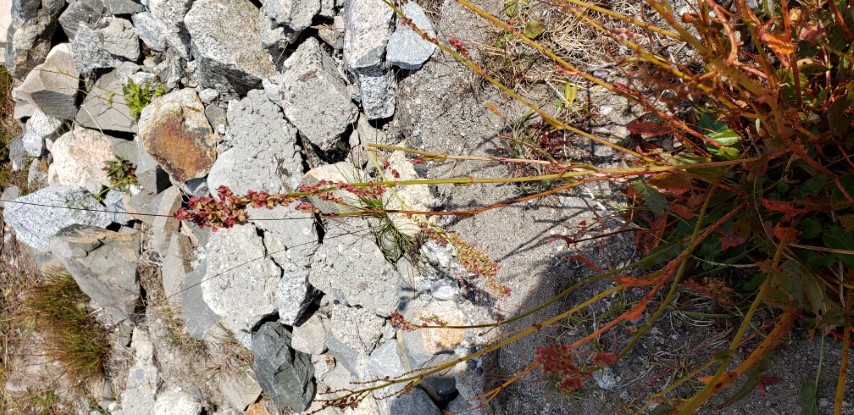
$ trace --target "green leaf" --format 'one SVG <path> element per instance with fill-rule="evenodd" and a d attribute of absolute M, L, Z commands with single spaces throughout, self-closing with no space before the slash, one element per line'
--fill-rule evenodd
<path fill-rule="evenodd" d="M 809 239 L 814 238 L 820 235 L 822 230 L 822 226 L 820 221 L 814 217 L 809 217 L 804 219 L 801 223 L 801 228 L 803 237 Z"/>
<path fill-rule="evenodd" d="M 528 5 L 528 0 L 505 0 L 505 10 L 508 17 L 515 17 L 521 10 L 523 8 Z"/>
<path fill-rule="evenodd" d="M 657 216 L 662 216 L 669 206 L 667 199 L 656 190 L 643 181 L 640 180 L 632 182 L 632 187 L 640 194 L 644 201 L 646 206 Z"/>
<path fill-rule="evenodd" d="M 818 415 L 817 402 L 816 395 L 817 385 L 814 379 L 807 379 L 802 385 L 801 387 L 798 401 L 803 411 L 804 415 Z"/>
<path fill-rule="evenodd" d="M 537 20 L 531 20 L 523 27 L 522 33 L 527 37 L 531 39 L 535 39 L 541 35 L 545 32 L 545 26 L 541 21 Z"/>
<path fill-rule="evenodd" d="M 573 84 L 567 81 L 564 85 L 564 98 L 568 105 L 572 106 L 578 95 L 578 90 L 577 85 Z"/>
<path fill-rule="evenodd" d="M 723 159 L 728 161 L 735 160 L 739 158 L 741 154 L 739 150 L 731 147 L 723 147 L 716 149 L 710 147 L 709 152 Z"/>
<path fill-rule="evenodd" d="M 741 137 L 734 131 L 728 128 L 726 130 L 720 131 L 709 135 L 708 137 L 722 146 L 730 147 L 733 146 L 739 142 Z"/>

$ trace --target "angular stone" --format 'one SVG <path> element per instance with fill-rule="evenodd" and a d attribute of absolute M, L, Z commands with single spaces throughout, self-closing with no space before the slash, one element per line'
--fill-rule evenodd
<path fill-rule="evenodd" d="M 479 405 L 470 403 L 461 395 L 454 399 L 447 405 L 447 410 L 453 413 L 464 413 L 468 415 L 481 415 L 484 413 L 479 409 L 473 409 Z"/>
<path fill-rule="evenodd" d="M 110 189 L 104 197 L 103 202 L 105 206 L 105 211 L 111 213 L 111 218 L 112 222 L 122 225 L 128 225 L 132 218 L 124 207 L 123 202 L 124 192 L 114 189 Z"/>
<path fill-rule="evenodd" d="M 71 54 L 70 44 L 66 43 L 56 46 L 50 50 L 44 63 L 34 68 L 28 75 L 21 86 L 16 89 L 16 97 L 25 100 L 40 110 L 46 115 L 66 120 L 72 120 L 76 114 L 76 99 L 78 91 L 79 73 L 74 64 Z"/>
<path fill-rule="evenodd" d="M 382 379 L 386 377 L 392 379 L 400 377 L 407 372 L 403 359 L 399 343 L 393 339 L 377 347 L 371 354 L 367 364 L 367 368 L 372 377 L 378 379 Z M 397 384 L 391 386 L 381 395 L 386 395 L 390 392 L 395 392 L 405 387 L 405 384 Z"/>
<path fill-rule="evenodd" d="M 48 166 L 45 161 L 39 160 L 31 163 L 28 171 L 27 180 L 29 189 L 39 189 L 47 187 L 47 170 Z"/>
<path fill-rule="evenodd" d="M 193 0 L 148 0 L 148 7 L 153 17 L 165 25 L 166 29 L 162 34 L 168 46 L 177 52 L 181 58 L 188 59 L 190 56 L 190 37 L 185 24 L 184 19 L 186 15 L 193 3 Z"/>
<path fill-rule="evenodd" d="M 153 250 L 161 255 L 165 254 L 169 246 L 172 235 L 178 232 L 180 224 L 172 215 L 180 208 L 182 200 L 182 192 L 176 187 L 172 187 L 160 193 L 160 201 L 157 208 L 156 216 L 152 221 L 150 243 Z"/>
<path fill-rule="evenodd" d="M 156 395 L 161 381 L 159 372 L 154 361 L 154 346 L 147 331 L 138 326 L 133 329 L 131 347 L 134 351 L 134 363 L 128 372 L 125 388 L 121 395 L 122 408 L 114 412 L 113 415 L 149 415 L 155 403 Z"/>
<path fill-rule="evenodd" d="M 204 107 L 193 89 L 183 89 L 168 94 L 154 101 L 143 109 L 139 122 L 139 134 L 146 150 L 174 180 L 181 182 L 206 176 L 216 159 L 216 147 L 217 139 L 204 115 Z"/>
<path fill-rule="evenodd" d="M 366 117 L 370 120 L 382 119 L 391 117 L 395 111 L 395 100 L 396 82 L 393 73 L 386 69 L 364 69 L 356 73 L 356 77 L 360 92 L 362 108 Z"/>
<path fill-rule="evenodd" d="M 283 271 L 275 294 L 279 312 L 279 321 L 287 325 L 294 325 L 309 306 L 316 291 L 308 284 L 309 269 L 311 258 L 317 248 L 319 240 L 313 214 L 295 210 L 296 203 L 286 207 L 279 207 L 272 210 L 250 208 L 247 212 L 252 222 L 260 229 L 264 229 L 264 242 L 267 252 Z"/>
<path fill-rule="evenodd" d="M 232 375 L 227 375 L 219 380 L 219 390 L 231 406 L 242 414 L 246 408 L 257 400 L 262 391 L 261 387 L 252 374 L 248 372 L 242 372 Z"/>
<path fill-rule="evenodd" d="M 152 50 L 161 52 L 166 50 L 167 42 L 167 25 L 153 16 L 150 12 L 136 13 L 132 17 L 133 24 L 138 33 L 139 38 Z"/>
<path fill-rule="evenodd" d="M 201 285 L 207 275 L 207 269 L 206 264 L 204 261 L 193 269 L 181 283 L 181 289 L 180 294 L 182 319 L 189 335 L 194 338 L 200 340 L 205 339 L 211 329 L 218 324 L 221 319 L 206 303 Z"/>
<path fill-rule="evenodd" d="M 126 19 L 116 17 L 108 18 L 108 25 L 97 31 L 102 35 L 105 49 L 113 56 L 131 61 L 137 61 L 140 57 L 139 39 L 132 23 Z"/>
<path fill-rule="evenodd" d="M 134 318 L 133 313 L 139 299 L 140 291 L 137 275 L 137 266 L 140 250 L 140 237 L 135 234 L 124 234 L 90 226 L 73 225 L 58 232 L 50 241 L 50 250 L 59 259 L 74 278 L 81 290 L 97 304 L 104 309 L 113 323 Z"/>
<path fill-rule="evenodd" d="M 465 314 L 455 303 L 442 302 L 438 301 L 431 301 L 422 308 L 414 306 L 409 308 L 405 316 L 409 321 L 420 322 L 431 317 L 437 317 L 448 325 L 457 326 L 469 324 Z M 425 351 L 432 355 L 447 352 L 453 352 L 465 339 L 465 331 L 454 329 L 441 329 L 421 330 L 417 331 L 418 336 L 406 337 L 407 340 L 412 337 L 421 339 Z"/>
<path fill-rule="evenodd" d="M 320 10 L 321 4 L 320 0 L 265 0 L 260 10 L 259 28 L 261 32 L 262 43 L 265 48 L 283 49 L 296 40 L 303 31 L 310 26 L 313 18 Z"/>
<path fill-rule="evenodd" d="M 168 174 L 164 171 L 153 157 L 149 154 L 144 145 L 140 136 L 135 136 L 134 143 L 137 149 L 134 162 L 136 166 L 136 175 L 142 189 L 154 194 L 160 193 L 171 185 Z"/>
<path fill-rule="evenodd" d="M 290 347 L 291 335 L 284 326 L 276 322 L 266 322 L 252 336 L 252 350 L 254 357 L 253 369 L 262 388 L 271 399 L 277 408 L 300 412 L 308 408 L 314 396 L 316 388 L 313 378 L 314 374 L 314 369 L 307 354 L 295 351 Z"/>
<path fill-rule="evenodd" d="M 77 224 L 105 227 L 111 223 L 111 214 L 100 213 L 104 208 L 90 193 L 83 188 L 75 186 L 59 186 L 45 188 L 17 199 L 17 203 L 6 203 L 3 212 L 4 222 L 16 232 L 17 239 L 39 251 L 44 252 L 49 249 L 50 239 L 63 228 Z M 68 209 L 70 207 L 78 209 Z"/>
<path fill-rule="evenodd" d="M 164 293 L 169 304 L 177 308 L 181 306 L 181 286 L 191 269 L 189 258 L 192 256 L 192 247 L 189 236 L 179 234 L 175 234 L 170 238 L 170 242 L 167 250 L 162 260 L 161 273 Z"/>
<path fill-rule="evenodd" d="M 45 140 L 52 140 L 58 137 L 61 130 L 63 128 L 64 122 L 60 119 L 48 116 L 36 109 L 33 116 L 27 120 L 25 127 L 25 131 L 22 137 L 23 147 L 30 156 L 35 157 L 41 157 L 44 151 Z"/>
<path fill-rule="evenodd" d="M 400 277 L 394 266 L 388 263 L 383 253 L 375 243 L 370 233 L 360 234 L 368 225 L 364 222 L 355 221 L 342 223 L 332 223 L 328 226 L 324 241 L 313 256 L 309 281 L 316 288 L 324 292 L 333 300 L 354 306 L 360 306 L 381 316 L 388 316 L 397 309 L 399 298 Z"/>
<path fill-rule="evenodd" d="M 299 148 L 296 143 L 296 130 L 284 117 L 281 108 L 267 98 L 262 90 L 253 90 L 248 93 L 247 97 L 239 101 L 231 101 L 227 114 L 228 126 L 226 136 L 233 146 L 219 155 L 208 176 L 208 188 L 214 191 L 221 185 L 227 185 L 236 194 L 243 195 L 249 190 L 264 191 L 272 194 L 295 191 L 302 178 L 302 159 Z"/>
<path fill-rule="evenodd" d="M 95 24 L 103 15 L 105 11 L 101 0 L 74 0 L 68 7 L 58 18 L 59 23 L 65 33 L 69 39 L 74 39 L 81 23 L 87 24 L 87 28 L 91 25 Z"/>
<path fill-rule="evenodd" d="M 143 12 L 146 8 L 141 4 L 132 0 L 101 0 L 105 10 L 109 13 L 115 15 L 128 15 Z"/>
<path fill-rule="evenodd" d="M 329 324 L 326 320 L 316 313 L 300 324 L 293 326 L 293 334 L 291 346 L 296 350 L 313 355 L 322 355 L 327 349 L 325 343 L 325 339 Z"/>
<path fill-rule="evenodd" d="M 53 185 L 74 185 L 86 187 L 89 191 L 95 193 L 100 191 L 100 186 L 110 187 L 110 181 L 104 168 L 107 162 L 114 159 L 111 147 L 115 139 L 98 131 L 78 127 L 62 135 L 53 145 L 51 150 L 54 160 L 48 170 L 48 184 Z"/>
<path fill-rule="evenodd" d="M 8 144 L 8 157 L 10 161 L 12 169 L 15 172 L 25 169 L 26 153 L 21 135 L 10 140 Z"/>
<path fill-rule="evenodd" d="M 253 226 L 243 225 L 230 229 L 222 229 L 212 234 L 208 243 L 207 274 L 201 285 L 205 301 L 212 310 L 223 318 L 223 326 L 233 332 L 244 345 L 248 345 L 250 329 L 264 317 L 276 313 L 277 305 L 275 296 L 281 274 L 279 267 L 267 256 L 262 240 Z"/>
<path fill-rule="evenodd" d="M 79 73 L 87 77 L 93 75 L 96 70 L 107 68 L 114 68 L 120 63 L 119 59 L 109 53 L 105 47 L 103 36 L 100 32 L 91 28 L 84 23 L 80 23 L 76 34 L 71 43 L 71 49 L 76 69 Z"/>
<path fill-rule="evenodd" d="M 202 411 L 202 405 L 193 396 L 186 392 L 180 392 L 168 390 L 157 395 L 152 414 L 155 415 L 199 415 Z"/>
<path fill-rule="evenodd" d="M 422 38 L 420 34 L 415 31 L 409 26 L 399 21 L 395 30 L 392 34 L 386 48 L 386 59 L 389 64 L 408 70 L 417 70 L 425 63 L 438 47 L 429 41 Z M 409 1 L 400 8 L 405 17 L 411 20 L 411 24 L 423 31 L 431 38 L 436 38 L 436 33 L 434 27 L 422 8 L 415 1 Z"/>
<path fill-rule="evenodd" d="M 5 42 L 4 60 L 7 70 L 15 77 L 19 79 L 25 77 L 30 70 L 43 62 L 51 47 L 51 43 L 57 24 L 57 18 L 65 6 L 65 0 L 17 0 L 11 2 L 11 7 L 9 11 L 11 23 L 1 28 L 9 34 Z"/>
<path fill-rule="evenodd" d="M 122 81 L 118 76 L 116 71 L 112 71 L 101 76 L 87 94 L 76 117 L 76 122 L 83 127 L 108 131 L 137 132 L 137 121 L 131 116 L 130 111 L 121 94 L 122 88 Z"/>
<path fill-rule="evenodd" d="M 203 86 L 221 89 L 226 86 L 241 94 L 261 86 L 261 79 L 274 75 L 276 71 L 269 54 L 262 48 L 258 25 L 259 10 L 248 0 L 197 0 L 183 20 L 192 38 L 192 53 L 198 63 L 197 77 Z"/>
<path fill-rule="evenodd" d="M 344 62 L 350 71 L 359 72 L 365 69 L 378 69 L 382 67 L 387 43 L 392 33 L 393 28 L 394 10 L 382 0 L 346 0 L 345 7 Z"/>
<path fill-rule="evenodd" d="M 326 151 L 336 148 L 342 134 L 355 119 L 358 110 L 350 99 L 346 84 L 337 71 L 337 66 L 333 60 L 321 47 L 316 39 L 309 38 L 299 46 L 295 52 L 284 62 L 282 74 L 269 80 L 265 88 L 280 91 L 281 104 L 287 117 L 309 141 Z"/>
<path fill-rule="evenodd" d="M 427 415 L 441 415 L 441 412 L 436 405 L 430 398 L 428 394 L 419 388 L 413 388 L 411 392 L 400 395 L 396 397 L 391 401 L 389 415 L 408 415 L 412 414 Z"/>
<path fill-rule="evenodd" d="M 369 355 L 377 346 L 382 335 L 384 320 L 373 313 L 363 308 L 348 307 L 342 304 L 333 304 L 330 322 L 331 327 L 326 336 L 326 344 L 330 352 L 339 364 L 343 365 L 351 374 L 359 379 L 367 379 L 366 369 Z"/>
<path fill-rule="evenodd" d="M 84 23 L 81 23 L 73 40 L 71 48 L 77 70 L 82 74 L 91 75 L 97 69 L 118 67 L 123 60 L 137 61 L 140 56 L 139 40 L 131 22 L 125 19 L 114 17 L 110 17 L 106 27 L 93 29 Z"/>
<path fill-rule="evenodd" d="M 3 207 L 4 205 L 3 201 L 11 201 L 16 199 L 21 196 L 21 191 L 19 187 L 15 185 L 10 185 L 4 189 L 0 195 L 0 207 Z"/>

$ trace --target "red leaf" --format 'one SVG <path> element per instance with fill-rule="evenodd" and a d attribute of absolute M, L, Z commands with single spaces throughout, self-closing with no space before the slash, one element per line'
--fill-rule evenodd
<path fill-rule="evenodd" d="M 673 128 L 667 125 L 661 125 L 651 122 L 640 121 L 640 117 L 625 127 L 633 134 L 640 135 L 645 138 L 651 138 L 673 133 Z"/>
<path fill-rule="evenodd" d="M 739 246 L 747 240 L 747 236 L 743 235 L 736 234 L 732 228 L 721 235 L 722 252 L 732 247 Z"/>
<path fill-rule="evenodd" d="M 649 184 L 657 188 L 672 194 L 679 195 L 686 193 L 692 189 L 691 176 L 683 172 L 677 172 L 673 173 L 664 173 L 656 175 L 647 181 Z"/>
<path fill-rule="evenodd" d="M 689 208 L 683 205 L 671 205 L 671 210 L 675 213 L 681 217 L 686 219 L 690 219 L 696 216 L 693 211 Z"/>
<path fill-rule="evenodd" d="M 788 216 L 796 215 L 800 213 L 806 212 L 809 210 L 805 208 L 795 208 L 793 202 L 773 200 L 762 198 L 762 203 L 764 207 L 770 210 L 775 211 L 781 212 Z"/>

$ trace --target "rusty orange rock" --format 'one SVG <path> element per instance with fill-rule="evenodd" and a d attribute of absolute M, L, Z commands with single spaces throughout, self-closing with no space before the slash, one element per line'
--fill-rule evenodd
<path fill-rule="evenodd" d="M 184 89 L 166 95 L 152 103 L 143 110 L 139 123 L 139 134 L 146 150 L 173 179 L 181 182 L 206 176 L 216 159 L 217 136 L 212 129 L 204 115 L 204 107 L 193 89 Z"/>

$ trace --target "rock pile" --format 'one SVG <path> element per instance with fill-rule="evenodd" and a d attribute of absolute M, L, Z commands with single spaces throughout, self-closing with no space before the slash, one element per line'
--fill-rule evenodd
<path fill-rule="evenodd" d="M 411 370 L 469 353 L 467 334 L 461 331 L 398 332 L 388 318 L 397 312 L 416 322 L 429 316 L 459 325 L 467 322 L 454 276 L 451 251 L 438 246 L 428 253 L 447 256 L 443 270 L 428 263 L 391 258 L 371 231 L 371 220 L 320 220 L 293 205 L 272 210 L 251 209 L 251 224 L 211 233 L 169 218 L 188 196 L 206 196 L 225 184 L 239 195 L 251 190 L 273 193 L 291 192 L 324 179 L 355 182 L 378 172 L 365 170 L 365 144 L 387 139 L 375 122 L 394 117 L 398 70 L 417 71 L 437 49 L 420 35 L 437 36 L 430 19 L 414 1 L 401 8 L 413 30 L 382 0 L 260 0 L 188 0 L 15 0 L 5 52 L 6 66 L 22 83 L 13 91 L 24 132 L 11 149 L 18 170 L 28 155 L 49 165 L 45 187 L 6 204 L 2 215 L 19 240 L 63 264 L 112 325 L 133 325 L 130 347 L 134 357 L 127 379 L 114 379 L 122 390 L 102 405 L 112 413 L 227 414 L 245 410 L 262 390 L 276 408 L 296 412 L 321 409 L 318 393 L 359 387 L 356 382 L 403 375 Z M 164 381 L 145 322 L 138 267 L 144 252 L 159 259 L 163 289 L 192 337 L 212 345 L 227 332 L 254 355 L 254 372 L 232 376 L 215 386 L 223 396 L 207 398 Z M 441 409 L 464 408 L 453 378 L 462 368 L 427 380 L 410 393 L 389 398 L 380 390 L 361 404 L 361 413 L 402 414 L 439 414 Z M 136 180 L 121 190 L 103 167 L 117 157 L 134 163 Z M 403 193 L 397 202 L 428 209 L 436 204 L 430 193 Z M 124 94 L 141 87 L 163 87 L 147 104 Z M 416 177 L 415 168 L 399 153 L 392 163 L 409 178 Z M 414 223 L 402 216 L 392 219 L 410 237 Z M 353 413 L 330 407 L 319 412 L 325 414 Z"/>

